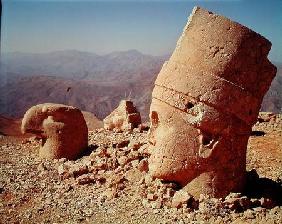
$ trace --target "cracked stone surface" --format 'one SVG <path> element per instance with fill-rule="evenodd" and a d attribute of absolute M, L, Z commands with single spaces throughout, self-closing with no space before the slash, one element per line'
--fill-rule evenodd
<path fill-rule="evenodd" d="M 264 113 L 259 117 L 259 121 L 254 127 L 248 144 L 247 163 L 248 178 L 247 187 L 244 193 L 231 193 L 226 198 L 218 199 L 203 195 L 196 199 L 176 184 L 154 179 L 147 173 L 146 162 L 150 156 L 148 137 L 147 131 L 134 130 L 125 132 L 115 132 L 102 129 L 89 132 L 89 147 L 85 155 L 75 160 L 59 159 L 48 160 L 37 156 L 42 143 L 35 137 L 25 138 L 6 136 L 0 136 L 0 223 L 159 223 L 271 223 L 282 223 L 282 200 L 281 196 L 282 180 L 282 119 L 281 115 Z"/>
<path fill-rule="evenodd" d="M 132 101 L 126 100 L 122 100 L 117 108 L 109 115 L 103 120 L 104 124 L 104 128 L 109 130 L 113 130 L 113 129 L 121 131 L 127 130 L 131 130 L 138 127 L 141 123 L 141 118 L 140 114 L 137 110 Z"/>
<path fill-rule="evenodd" d="M 149 171 L 152 176 L 167 181 L 173 181 L 181 185 L 186 191 L 199 198 L 200 194 L 207 194 L 213 197 L 224 197 L 231 192 L 241 192 L 246 180 L 246 151 L 252 125 L 256 122 L 263 97 L 268 89 L 276 73 L 276 67 L 270 63 L 267 57 L 271 44 L 268 40 L 248 28 L 221 16 L 200 8 L 195 7 L 171 57 L 163 66 L 155 82 L 150 110 L 151 116 L 150 141 L 151 145 L 150 150 L 152 154 L 149 160 Z"/>
<path fill-rule="evenodd" d="M 47 103 L 43 104 L 39 104 L 30 108 L 25 114 L 23 119 L 21 128 L 23 133 L 30 133 L 35 134 L 42 139 L 42 146 L 39 151 L 39 155 L 44 158 L 58 159 L 60 158 L 75 159 L 87 148 L 88 144 L 87 140 L 88 138 L 88 129 L 82 113 L 78 108 L 73 107 L 60 104 Z"/>

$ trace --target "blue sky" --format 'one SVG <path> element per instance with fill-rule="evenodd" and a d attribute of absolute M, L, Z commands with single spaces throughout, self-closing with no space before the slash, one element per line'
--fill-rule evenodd
<path fill-rule="evenodd" d="M 113 0 L 99 1 L 89 0 L 2 0 L 3 6 L 1 52 L 12 52 L 16 51 L 27 52 L 48 52 L 58 50 L 73 49 L 92 52 L 100 54 L 131 49 L 136 49 L 144 53 L 155 55 L 162 55 L 172 52 L 192 9 L 196 4 L 209 10 L 226 16 L 249 27 L 269 39 L 273 45 L 270 54 L 270 60 L 282 62 L 282 0 L 253 0 L 191 1 L 187 0 L 179 1 L 160 1 L 129 0 L 125 1 Z"/>

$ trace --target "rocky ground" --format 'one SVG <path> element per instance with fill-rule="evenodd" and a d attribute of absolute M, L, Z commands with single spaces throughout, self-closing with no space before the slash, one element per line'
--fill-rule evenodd
<path fill-rule="evenodd" d="M 150 153 L 147 149 L 148 144 L 146 126 L 143 130 L 137 129 L 131 132 L 119 133 L 107 131 L 100 129 L 89 132 L 89 150 L 79 159 L 75 161 L 67 161 L 63 159 L 50 161 L 38 158 L 38 150 L 41 142 L 35 138 L 25 138 L 17 136 L 0 136 L 0 223 L 158 223 L 282 223 L 282 122 L 282 115 L 261 114 L 259 121 L 254 128 L 249 142 L 247 160 L 248 179 L 246 190 L 241 194 L 233 193 L 224 199 L 214 199 L 203 196 L 198 201 L 184 192 L 174 183 L 164 183 L 158 180 L 152 180 L 147 174 L 147 159 Z"/>

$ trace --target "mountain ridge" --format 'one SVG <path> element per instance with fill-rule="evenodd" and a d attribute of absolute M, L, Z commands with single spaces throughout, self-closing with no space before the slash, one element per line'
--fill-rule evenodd
<path fill-rule="evenodd" d="M 103 57 L 93 53 L 71 50 L 69 51 L 59 51 L 48 54 L 51 60 L 38 59 L 38 55 L 32 57 L 17 64 L 17 60 L 10 60 L 10 66 L 2 67 L 0 77 L 0 113 L 6 115 L 14 117 L 22 117 L 23 113 L 30 107 L 36 104 L 46 102 L 61 103 L 75 106 L 83 110 L 92 112 L 101 120 L 110 113 L 118 104 L 121 99 L 132 99 L 141 113 L 143 119 L 147 120 L 148 116 L 151 99 L 151 94 L 155 79 L 163 64 L 169 57 L 169 55 L 157 57 L 143 54 L 135 50 L 120 52 L 113 52 Z M 282 104 L 282 63 L 275 63 L 278 69 L 276 77 L 273 81 L 270 89 L 263 100 L 261 111 L 281 112 Z M 91 72 L 86 72 L 84 65 L 89 67 L 93 66 L 96 68 Z M 65 72 L 61 74 L 59 68 L 56 73 L 52 72 L 57 66 L 62 67 Z M 42 60 L 43 64 L 35 63 Z M 2 56 L 1 63 L 5 62 Z M 21 72 L 23 69 L 27 74 Z M 27 62 L 31 60 L 31 65 Z"/>
<path fill-rule="evenodd" d="M 150 72 L 156 68 L 156 66 L 160 67 L 167 58 L 164 58 L 167 56 L 153 56 L 144 54 L 136 50 L 123 51 L 100 55 L 93 53 L 74 50 L 67 50 L 65 51 L 58 51 L 46 53 L 12 53 L 2 54 L 1 58 L 1 62 L 4 67 L 3 71 L 20 74 L 24 76 L 30 76 L 39 74 L 57 76 L 66 78 L 83 79 L 93 79 L 97 81 L 114 81 L 118 78 L 121 82 L 141 75 L 141 72 Z"/>

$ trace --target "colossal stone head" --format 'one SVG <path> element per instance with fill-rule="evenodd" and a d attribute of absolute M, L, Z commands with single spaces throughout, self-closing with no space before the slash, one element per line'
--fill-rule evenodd
<path fill-rule="evenodd" d="M 42 146 L 39 151 L 39 155 L 44 158 L 54 159 L 65 158 L 70 159 L 74 159 L 81 154 L 83 150 L 87 148 L 88 144 L 88 131 L 86 123 L 82 114 L 80 110 L 74 107 L 64 105 L 60 104 L 46 103 L 45 104 L 41 104 L 31 107 L 25 114 L 23 119 L 21 128 L 23 133 L 31 133 L 35 134 L 42 139 Z"/>
<path fill-rule="evenodd" d="M 256 122 L 257 117 L 263 97 L 276 73 L 276 68 L 268 61 L 267 56 L 272 44 L 267 39 L 247 28 L 222 16 L 217 15 L 203 9 L 195 7 L 171 57 L 163 66 L 155 82 L 150 110 L 151 127 L 149 135 L 151 156 L 149 160 L 149 171 L 152 176 L 168 181 L 173 181 L 178 183 L 197 198 L 202 193 L 215 197 L 223 197 L 232 192 L 241 191 L 244 185 L 246 165 L 246 148 L 252 125 Z"/>

